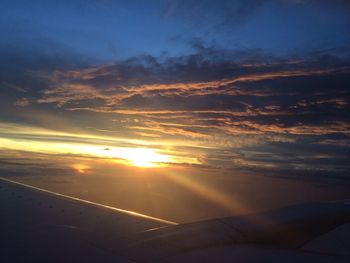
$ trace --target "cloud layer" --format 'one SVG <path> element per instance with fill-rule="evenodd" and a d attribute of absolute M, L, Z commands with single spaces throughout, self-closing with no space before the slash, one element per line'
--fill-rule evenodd
<path fill-rule="evenodd" d="M 144 140 L 160 145 L 172 145 L 172 151 L 184 156 L 191 156 L 204 166 L 234 168 L 267 171 L 282 171 L 289 174 L 296 174 L 307 171 L 343 176 L 348 173 L 349 167 L 344 157 L 349 151 L 349 97 L 350 65 L 346 51 L 339 55 L 339 51 L 315 52 L 302 57 L 295 56 L 279 57 L 270 56 L 259 50 L 232 51 L 198 43 L 196 54 L 176 57 L 141 56 L 109 64 L 70 66 L 52 70 L 30 70 L 19 78 L 20 82 L 6 81 L 1 84 L 9 99 L 6 108 L 12 120 L 53 129 L 125 137 Z M 61 121 L 52 121 L 60 115 Z M 26 86 L 20 85 L 30 79 Z M 55 118 L 47 118 L 51 113 Z"/>

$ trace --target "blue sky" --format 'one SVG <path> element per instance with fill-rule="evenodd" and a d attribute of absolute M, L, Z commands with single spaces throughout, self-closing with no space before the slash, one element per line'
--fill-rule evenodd
<path fill-rule="evenodd" d="M 41 41 L 49 44 L 49 48 L 57 48 L 54 44 L 64 47 L 94 60 L 107 62 L 113 60 L 146 54 L 158 56 L 165 52 L 171 56 L 189 54 L 193 52 L 192 42 L 199 39 L 207 46 L 215 45 L 224 49 L 261 49 L 270 54 L 285 55 L 312 51 L 322 49 L 341 48 L 349 44 L 350 38 L 347 32 L 350 24 L 349 11 L 349 5 L 344 1 L 199 1 L 104 1 L 1 1 L 1 34 L 6 36 L 6 43 L 23 48 L 40 45 Z"/>

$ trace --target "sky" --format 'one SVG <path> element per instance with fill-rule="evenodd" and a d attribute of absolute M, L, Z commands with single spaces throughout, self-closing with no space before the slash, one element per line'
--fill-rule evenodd
<path fill-rule="evenodd" d="M 349 114 L 350 49 L 350 3 L 345 0 L 283 0 L 211 1 L 207 0 L 139 1 L 86 0 L 38 1 L 1 0 L 0 8 L 0 169 L 4 175 L 83 174 L 106 170 L 110 173 L 127 170 L 129 174 L 150 168 L 157 173 L 185 168 L 188 174 L 198 174 L 205 170 L 230 176 L 246 172 L 279 178 L 294 178 L 313 181 L 332 180 L 342 183 L 349 180 L 350 129 Z"/>

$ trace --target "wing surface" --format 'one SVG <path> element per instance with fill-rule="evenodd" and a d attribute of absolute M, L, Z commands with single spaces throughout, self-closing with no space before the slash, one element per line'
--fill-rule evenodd
<path fill-rule="evenodd" d="M 350 203 L 346 201 L 302 204 L 250 215 L 217 219 L 178 225 L 173 222 L 99 204 L 25 185 L 5 179 L 0 179 L 0 246 L 2 262 L 350 262 Z"/>

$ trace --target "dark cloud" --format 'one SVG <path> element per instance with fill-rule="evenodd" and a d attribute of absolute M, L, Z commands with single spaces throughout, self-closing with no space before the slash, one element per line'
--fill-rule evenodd
<path fill-rule="evenodd" d="M 309 58 L 304 60 L 290 59 L 257 58 L 253 60 L 244 56 L 237 59 L 236 52 L 212 50 L 209 55 L 207 50 L 190 56 L 164 59 L 160 61 L 153 57 L 136 58 L 110 65 L 76 70 L 56 71 L 43 77 L 50 83 L 50 88 L 43 89 L 40 95 L 30 102 L 40 104 L 54 104 L 69 110 L 83 110 L 109 113 L 139 115 L 157 118 L 157 112 L 166 111 L 173 114 L 184 113 L 195 116 L 199 119 L 211 111 L 217 120 L 215 128 L 236 127 L 240 131 L 244 126 L 252 131 L 266 131 L 264 125 L 275 127 L 275 132 L 286 133 L 327 132 L 327 126 L 330 132 L 339 132 L 347 126 L 347 113 L 349 105 L 349 93 L 347 87 L 349 79 L 349 63 L 341 58 L 329 55 L 326 61 L 323 56 Z M 18 105 L 31 103 L 25 98 L 18 101 Z M 206 123 L 202 121 L 202 125 L 213 126 L 213 122 Z"/>

